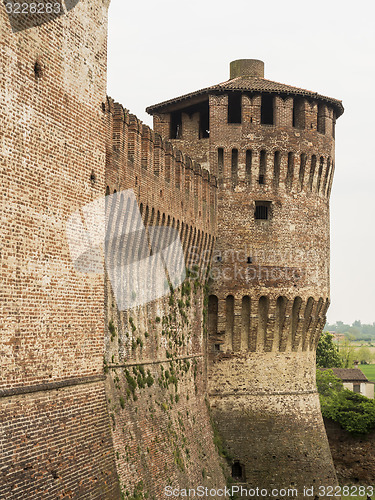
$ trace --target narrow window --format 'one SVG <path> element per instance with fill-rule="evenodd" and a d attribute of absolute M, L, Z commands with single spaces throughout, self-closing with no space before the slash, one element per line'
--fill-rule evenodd
<path fill-rule="evenodd" d="M 261 99 L 261 124 L 265 124 L 272 125 L 274 124 L 274 99 L 272 95 L 266 94 L 262 94 Z"/>
<path fill-rule="evenodd" d="M 273 177 L 274 187 L 278 188 L 277 187 L 279 186 L 280 174 L 280 170 L 281 156 L 279 151 L 276 151 L 274 154 L 274 173 Z"/>
<path fill-rule="evenodd" d="M 236 149 L 232 149 L 232 158 L 231 169 L 232 189 L 233 189 L 237 186 L 238 182 L 238 150 Z"/>
<path fill-rule="evenodd" d="M 251 184 L 251 178 L 252 160 L 252 150 L 247 150 L 246 153 L 246 172 L 245 170 L 246 182 L 250 184 Z"/>
<path fill-rule="evenodd" d="M 224 149 L 222 148 L 218 148 L 218 175 L 219 179 L 221 179 L 223 178 L 224 160 Z"/>
<path fill-rule="evenodd" d="M 243 478 L 243 470 L 241 464 L 237 461 L 235 461 L 232 466 L 232 478 L 238 480 L 242 480 Z"/>
<path fill-rule="evenodd" d="M 241 123 L 242 108 L 242 104 L 241 103 L 242 97 L 241 93 L 232 93 L 228 95 L 228 123 Z"/>
<path fill-rule="evenodd" d="M 305 102 L 303 99 L 296 97 L 298 98 L 294 98 L 293 105 L 293 127 L 302 129 L 305 128 L 305 111 L 304 106 Z"/>
<path fill-rule="evenodd" d="M 255 204 L 255 210 L 254 215 L 256 220 L 268 220 L 270 217 L 270 212 L 271 202 L 256 201 Z"/>
<path fill-rule="evenodd" d="M 208 102 L 204 105 L 200 111 L 199 120 L 199 139 L 205 138 L 209 138 L 209 109 Z"/>
<path fill-rule="evenodd" d="M 360 393 L 360 384 L 353 384 L 353 392 L 356 393 Z"/>
<path fill-rule="evenodd" d="M 182 136 L 182 118 L 181 111 L 178 111 L 171 114 L 171 119 L 170 138 L 173 139 L 180 139 Z"/>
<path fill-rule="evenodd" d="M 291 189 L 293 183 L 294 171 L 294 153 L 291 153 L 291 151 L 288 155 L 288 165 L 286 181 L 286 185 L 287 189 Z"/>
<path fill-rule="evenodd" d="M 317 131 L 323 134 L 325 134 L 325 114 L 326 106 L 323 104 L 318 104 L 317 126 Z"/>
<path fill-rule="evenodd" d="M 316 166 L 317 159 L 315 154 L 311 158 L 311 162 L 309 178 L 309 187 L 310 193 L 312 190 L 313 182 Z"/>
<path fill-rule="evenodd" d="M 302 190 L 303 188 L 305 172 L 306 162 L 306 154 L 302 153 L 300 156 L 300 161 L 299 180 L 299 190 Z"/>
<path fill-rule="evenodd" d="M 267 159 L 267 155 L 265 150 L 262 150 L 260 154 L 260 163 L 259 174 L 259 178 L 258 180 L 259 184 L 265 184 L 266 170 Z"/>
<path fill-rule="evenodd" d="M 317 190 L 318 194 L 320 192 L 321 182 L 322 174 L 324 163 L 324 158 L 322 157 L 320 157 L 320 161 L 318 177 L 317 186 Z"/>

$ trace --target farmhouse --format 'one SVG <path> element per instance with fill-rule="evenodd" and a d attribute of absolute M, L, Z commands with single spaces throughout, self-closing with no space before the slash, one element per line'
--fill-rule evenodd
<path fill-rule="evenodd" d="M 357 368 L 349 369 L 345 368 L 333 368 L 332 370 L 336 376 L 342 380 L 344 387 L 356 393 L 359 393 L 369 398 L 374 399 L 374 383 L 368 380 L 367 378 L 361 370 Z"/>

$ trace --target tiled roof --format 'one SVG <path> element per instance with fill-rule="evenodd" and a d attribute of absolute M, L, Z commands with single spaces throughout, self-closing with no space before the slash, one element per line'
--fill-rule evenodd
<path fill-rule="evenodd" d="M 245 77 L 241 76 L 216 85 L 215 85 L 172 99 L 148 107 L 146 110 L 150 115 L 169 105 L 184 101 L 196 96 L 213 93 L 219 93 L 231 91 L 262 92 L 289 95 L 299 95 L 325 101 L 332 104 L 336 108 L 337 117 L 343 113 L 344 109 L 341 101 L 336 99 L 318 94 L 318 93 L 265 79 L 260 77 Z"/>
<path fill-rule="evenodd" d="M 336 368 L 332 368 L 332 370 L 336 376 L 345 382 L 368 382 L 367 378 L 360 369 L 356 368 L 352 369 Z M 328 369 L 320 369 L 324 371 Z"/>

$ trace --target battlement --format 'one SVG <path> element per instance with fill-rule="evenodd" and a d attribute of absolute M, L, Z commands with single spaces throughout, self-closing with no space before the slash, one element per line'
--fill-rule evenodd
<path fill-rule="evenodd" d="M 145 208 L 145 212 L 149 213 L 154 223 L 158 218 L 156 214 L 160 213 L 160 221 L 169 219 L 181 228 L 182 223 L 192 226 L 201 232 L 208 232 L 213 239 L 216 221 L 216 194 L 217 182 L 216 177 L 212 175 L 195 161 L 175 147 L 171 142 L 167 141 L 119 104 L 108 98 L 106 108 L 108 132 L 106 182 L 106 193 L 110 194 L 125 189 L 132 189 L 135 193 L 140 206 Z"/>
<path fill-rule="evenodd" d="M 306 147 L 306 152 L 287 151 L 287 147 L 283 150 L 261 144 L 255 144 L 252 149 L 225 147 L 218 147 L 216 155 L 211 155 L 211 164 L 218 173 L 218 182 L 220 186 L 232 191 L 252 190 L 252 195 L 269 194 L 275 195 L 280 191 L 281 195 L 288 193 L 303 193 L 310 196 L 315 195 L 328 200 L 330 196 L 334 171 L 334 163 L 328 154 L 320 155 L 312 154 Z"/>

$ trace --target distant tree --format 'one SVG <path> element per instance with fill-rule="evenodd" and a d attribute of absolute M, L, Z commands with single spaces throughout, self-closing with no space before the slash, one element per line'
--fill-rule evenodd
<path fill-rule="evenodd" d="M 362 325 L 360 320 L 357 320 L 353 322 L 352 327 L 354 327 L 360 329 L 361 329 Z"/>
<path fill-rule="evenodd" d="M 316 360 L 317 366 L 325 368 L 342 367 L 342 360 L 340 356 L 338 347 L 334 344 L 333 339 L 333 335 L 328 332 L 323 332 L 319 340 L 318 347 L 317 345 Z"/>
<path fill-rule="evenodd" d="M 353 362 L 356 357 L 355 348 L 355 346 L 351 344 L 349 340 L 345 340 L 345 341 L 339 343 L 339 356 L 341 360 L 342 364 L 341 366 L 344 368 L 350 368 L 353 366 Z"/>
<path fill-rule="evenodd" d="M 363 346 L 357 350 L 355 354 L 356 358 L 358 359 L 360 363 L 366 363 L 370 364 L 372 361 L 374 357 L 370 350 L 368 346 Z"/>

